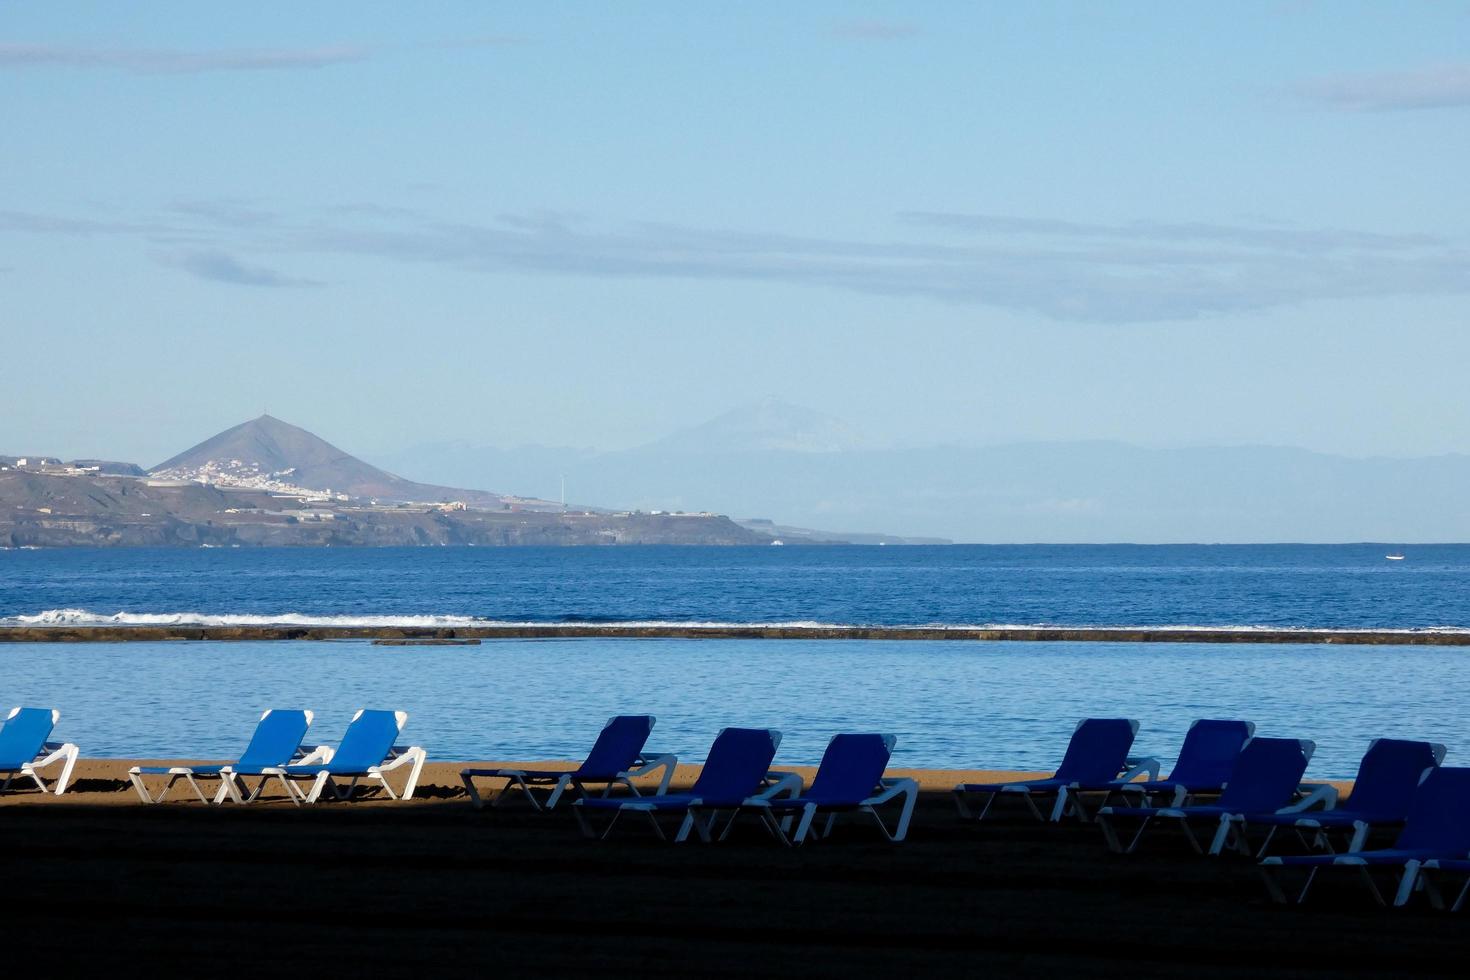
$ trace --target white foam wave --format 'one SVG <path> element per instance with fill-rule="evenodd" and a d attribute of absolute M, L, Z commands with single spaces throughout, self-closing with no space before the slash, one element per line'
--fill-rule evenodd
<path fill-rule="evenodd" d="M 1258 632 L 1301 633 L 1457 634 L 1470 633 L 1470 627 L 1454 626 L 1403 628 L 1363 627 L 1286 627 L 1263 625 L 1158 624 L 1131 626 L 1092 624 L 1020 624 L 998 623 L 903 624 L 841 623 L 810 620 L 758 621 L 637 619 L 627 620 L 510 620 L 452 615 L 315 615 L 293 612 L 269 614 L 174 612 L 120 612 L 107 614 L 77 608 L 50 609 L 31 615 L 0 617 L 0 625 L 54 627 L 103 626 L 252 626 L 435 628 L 559 626 L 578 627 L 594 626 L 612 629 L 671 628 L 737 629 L 742 628 L 785 628 L 809 630 L 863 628 L 895 630 L 1016 630 L 1039 631 L 1082 630 L 1116 630 L 1253 633 Z"/>
<path fill-rule="evenodd" d="M 484 624 L 484 620 L 466 616 L 404 615 L 361 616 L 347 615 L 320 616 L 297 613 L 269 614 L 208 614 L 193 612 L 138 613 L 124 611 L 111 614 L 102 614 L 83 609 L 68 608 L 47 610 L 34 615 L 23 615 L 0 619 L 0 623 L 30 626 L 348 626 L 375 627 L 465 627 Z"/>

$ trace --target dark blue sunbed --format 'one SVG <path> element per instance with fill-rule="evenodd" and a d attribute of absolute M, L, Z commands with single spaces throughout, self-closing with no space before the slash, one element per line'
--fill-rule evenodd
<path fill-rule="evenodd" d="M 1207 852 L 1218 855 L 1233 835 L 1238 847 L 1248 849 L 1241 826 L 1241 814 L 1271 812 L 1291 804 L 1299 794 L 1301 779 L 1315 746 L 1308 740 L 1253 737 L 1242 751 L 1216 803 L 1178 807 L 1133 807 L 1105 806 L 1098 811 L 1098 821 L 1108 845 L 1114 852 L 1133 853 L 1147 828 L 1157 819 L 1177 821 L 1190 845 L 1199 853 L 1203 850 L 1190 825 L 1197 822 L 1214 823 L 1217 829 Z M 1121 843 L 1114 825 L 1120 820 L 1138 820 L 1137 830 L 1126 848 Z"/>
<path fill-rule="evenodd" d="M 1394 870 L 1399 874 L 1393 905 L 1403 905 L 1413 893 L 1422 867 L 1433 860 L 1442 868 L 1470 857 L 1470 768 L 1440 767 L 1430 769 L 1415 793 L 1394 847 L 1341 854 L 1267 857 L 1259 864 L 1270 894 L 1278 903 L 1290 900 L 1278 879 L 1282 868 L 1304 869 L 1308 874 L 1295 900 L 1302 903 L 1318 872 L 1324 868 L 1345 867 L 1357 869 L 1378 905 L 1388 904 L 1373 875 L 1373 870 Z"/>
<path fill-rule="evenodd" d="M 1331 834 L 1336 831 L 1348 837 L 1346 851 L 1362 850 L 1371 828 L 1401 826 L 1426 771 L 1439 765 L 1446 753 L 1443 745 L 1422 741 L 1381 738 L 1373 741 L 1361 761 L 1352 790 L 1344 805 L 1336 805 L 1336 789 L 1326 787 L 1296 805 L 1275 813 L 1244 815 L 1248 827 L 1269 827 L 1270 831 L 1257 853 L 1257 857 L 1265 857 L 1279 829 L 1292 828 L 1303 843 L 1333 853 Z M 1327 809 L 1312 809 L 1313 796 L 1324 796 Z"/>
<path fill-rule="evenodd" d="M 1077 787 L 1080 792 L 1105 792 L 1103 806 L 1121 797 L 1132 797 L 1131 804 L 1183 806 L 1199 795 L 1218 795 L 1223 789 L 1242 750 L 1254 733 L 1254 724 L 1246 721 L 1202 719 L 1193 722 L 1187 732 L 1174 767 L 1167 779 L 1158 779 L 1158 764 L 1153 759 L 1142 763 L 1150 769 L 1150 777 L 1142 780 L 1113 780 L 1103 784 L 1090 784 Z"/>
<path fill-rule="evenodd" d="M 497 807 L 511 789 L 520 789 L 536 810 L 553 809 L 568 788 L 574 788 L 580 796 L 587 796 L 587 784 L 604 785 L 603 795 L 608 796 L 615 785 L 624 785 L 635 796 L 640 795 L 632 780 L 663 770 L 655 796 L 665 794 L 678 759 L 673 755 L 645 755 L 645 744 L 657 720 L 651 715 L 626 715 L 612 717 L 603 727 L 585 761 L 576 769 L 569 771 L 512 769 L 462 769 L 460 776 L 475 807 L 482 808 L 486 802 L 473 781 L 477 778 L 505 779 L 505 784 L 489 803 Z M 532 789 L 546 790 L 546 799 L 538 800 Z"/>
<path fill-rule="evenodd" d="M 831 739 L 809 789 L 791 797 L 772 796 L 746 801 L 742 807 L 756 810 L 773 836 L 784 844 L 799 845 L 809 837 L 815 839 L 828 836 L 839 814 L 870 814 L 888 841 L 898 842 L 905 838 L 917 796 L 918 784 L 909 778 L 883 778 L 896 741 L 895 736 L 879 734 L 838 734 Z M 899 798 L 903 801 L 896 821 L 891 829 L 882 819 L 878 808 Z M 820 832 L 813 829 L 813 821 L 820 814 L 828 817 Z"/>
<path fill-rule="evenodd" d="M 705 842 L 711 839 L 710 830 L 720 811 L 735 811 L 749 798 L 763 792 L 774 792 L 780 787 L 767 785 L 772 760 L 781 738 L 780 732 L 768 729 L 725 728 L 715 739 L 700 774 L 688 792 L 651 797 L 625 798 L 586 797 L 573 801 L 573 812 L 584 835 L 606 839 L 622 814 L 632 812 L 645 814 L 660 840 L 667 838 L 658 818 L 663 813 L 681 814 L 683 818 L 674 840 L 683 842 L 694 829 Z M 594 811 L 608 811 L 612 818 L 599 834 L 588 818 Z"/>
<path fill-rule="evenodd" d="M 1088 819 L 1085 811 L 1071 803 L 1073 790 L 1082 785 L 1108 784 L 1125 774 L 1130 762 L 1129 753 L 1139 726 L 1139 722 L 1128 719 L 1094 719 L 1081 721 L 1074 731 L 1061 764 L 1052 777 L 1006 783 L 966 784 L 957 785 L 953 791 L 961 816 L 979 821 L 985 819 L 997 799 L 1008 795 L 1019 796 L 1038 820 L 1060 821 L 1070 809 L 1084 820 Z M 1049 817 L 1043 814 L 1035 802 L 1037 798 L 1054 800 Z M 970 808 L 968 797 L 981 795 L 985 799 L 977 814 Z"/>

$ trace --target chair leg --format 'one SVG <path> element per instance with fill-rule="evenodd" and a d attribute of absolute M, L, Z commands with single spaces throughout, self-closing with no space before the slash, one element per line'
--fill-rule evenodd
<path fill-rule="evenodd" d="M 1276 877 L 1284 872 L 1276 870 L 1276 865 L 1259 865 L 1258 869 L 1271 899 L 1276 904 L 1287 904 L 1288 897 Z"/>
<path fill-rule="evenodd" d="M 804 806 L 795 831 L 792 836 L 790 843 L 798 845 L 805 841 L 810 831 L 817 812 L 815 804 L 807 802 Z"/>
<path fill-rule="evenodd" d="M 1381 907 L 1386 907 L 1388 903 L 1379 887 L 1370 870 L 1366 865 L 1359 865 L 1358 868 L 1361 878 L 1372 895 L 1377 905 Z"/>
<path fill-rule="evenodd" d="M 132 785 L 145 804 L 151 804 L 157 802 L 151 796 L 147 790 L 141 775 L 137 773 L 129 773 L 129 780 Z"/>
<path fill-rule="evenodd" d="M 787 847 L 791 847 L 793 843 L 783 828 L 783 820 L 778 818 L 767 808 L 761 808 L 760 815 L 763 824 L 772 837 Z"/>
<path fill-rule="evenodd" d="M 1408 902 L 1421 878 L 1421 862 L 1412 858 L 1405 864 L 1393 902 L 1394 907 L 1402 907 Z"/>
<path fill-rule="evenodd" d="M 571 775 L 567 774 L 558 778 L 546 801 L 544 809 L 549 810 L 554 809 L 557 803 L 571 782 Z M 533 797 L 532 802 L 538 811 L 544 808 Z"/>

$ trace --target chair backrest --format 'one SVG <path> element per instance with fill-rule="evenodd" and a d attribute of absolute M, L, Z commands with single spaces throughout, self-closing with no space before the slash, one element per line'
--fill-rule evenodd
<path fill-rule="evenodd" d="M 610 777 L 633 768 L 636 760 L 642 752 L 655 723 L 654 715 L 630 715 L 612 717 L 602 729 L 586 759 L 577 770 L 577 775 Z"/>
<path fill-rule="evenodd" d="M 1439 766 L 1429 771 L 1415 792 L 1395 846 L 1400 849 L 1433 851 L 1441 855 L 1463 858 L 1470 854 L 1470 768 Z"/>
<path fill-rule="evenodd" d="M 1126 766 L 1126 761 L 1138 729 L 1138 722 L 1128 719 L 1084 719 L 1076 728 L 1062 761 L 1055 774 L 1056 778 L 1081 783 L 1103 783 L 1116 779 Z"/>
<path fill-rule="evenodd" d="M 359 710 L 349 726 L 331 760 L 333 768 L 361 770 L 380 764 L 387 758 L 407 718 L 407 713 L 382 710 Z"/>
<path fill-rule="evenodd" d="M 1227 781 L 1242 750 L 1254 731 L 1254 725 L 1246 721 L 1201 719 L 1194 722 L 1185 736 L 1177 761 L 1169 778 L 1174 781 L 1197 785 L 1219 785 Z"/>
<path fill-rule="evenodd" d="M 1236 813 L 1257 813 L 1272 812 L 1291 803 L 1295 797 L 1310 758 L 1309 744 L 1297 739 L 1256 737 L 1250 740 L 1241 752 L 1217 804 Z"/>
<path fill-rule="evenodd" d="M 733 804 L 759 791 L 772 762 L 781 737 L 779 732 L 768 729 L 725 728 L 721 731 L 712 745 L 705 763 L 690 792 L 706 800 Z"/>
<path fill-rule="evenodd" d="M 268 709 L 263 714 L 250 741 L 239 760 L 239 765 L 266 767 L 286 765 L 290 763 L 304 739 L 313 717 L 310 711 L 287 709 Z"/>
<path fill-rule="evenodd" d="M 1437 767 L 1436 747 L 1429 742 L 1381 738 L 1373 741 L 1362 760 L 1350 796 L 1339 806 L 1354 811 L 1369 812 L 1387 817 L 1402 817 L 1406 815 L 1426 769 Z"/>
<path fill-rule="evenodd" d="M 18 769 L 21 765 L 34 761 L 44 747 L 54 728 L 60 712 L 53 709 L 18 707 L 12 709 L 0 729 L 0 765 L 7 769 Z"/>
<path fill-rule="evenodd" d="M 805 798 L 826 804 L 856 804 L 872 796 L 887 766 L 896 740 L 894 736 L 879 734 L 838 734 L 831 739 L 808 791 L 802 794 Z"/>

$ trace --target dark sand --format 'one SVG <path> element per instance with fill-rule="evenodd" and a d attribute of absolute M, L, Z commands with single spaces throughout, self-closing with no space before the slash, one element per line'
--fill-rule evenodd
<path fill-rule="evenodd" d="M 432 764 L 415 802 L 326 804 L 301 811 L 284 802 L 217 808 L 183 802 L 144 807 L 122 779 L 126 764 L 89 761 L 78 768 L 77 794 L 44 800 L 33 793 L 6 797 L 0 807 L 7 849 L 4 931 L 38 939 L 62 967 L 108 972 L 136 962 L 175 971 L 261 972 L 287 965 L 314 973 L 340 966 L 396 974 L 453 968 L 560 975 L 589 968 L 647 975 L 978 975 L 1001 970 L 1074 976 L 1373 976 L 1399 973 L 1464 975 L 1469 920 L 1426 910 L 1379 911 L 1351 877 L 1326 881 L 1305 909 L 1270 905 L 1250 861 L 1195 857 L 1178 838 L 1159 835 L 1136 857 L 1109 855 L 1093 825 L 1048 826 L 1018 816 L 976 827 L 960 822 L 946 794 L 925 790 L 908 843 L 891 846 L 859 824 L 804 849 L 783 850 L 755 825 L 720 845 L 659 843 L 632 821 L 610 842 L 584 841 L 567 813 L 536 814 L 521 806 L 476 812 L 465 803 L 452 764 Z M 925 785 L 943 787 L 972 774 L 926 773 Z"/>

